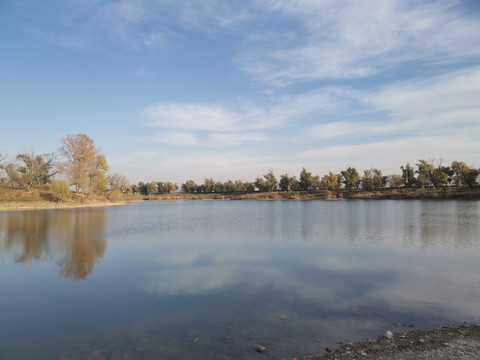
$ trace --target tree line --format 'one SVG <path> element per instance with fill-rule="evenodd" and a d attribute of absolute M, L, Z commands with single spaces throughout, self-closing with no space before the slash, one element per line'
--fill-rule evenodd
<path fill-rule="evenodd" d="M 362 175 L 352 166 L 338 173 L 330 172 L 322 177 L 314 175 L 303 167 L 298 177 L 284 173 L 277 178 L 272 170 L 252 181 L 230 180 L 223 182 L 207 178 L 200 185 L 189 179 L 179 186 L 171 182 L 142 182 L 132 185 L 125 176 L 115 173 L 108 174 L 109 168 L 105 156 L 90 137 L 84 134 L 67 135 L 60 140 L 60 148 L 55 152 L 44 154 L 35 154 L 32 150 L 17 154 L 13 160 L 7 161 L 7 155 L 0 152 L 0 183 L 13 189 L 23 188 L 30 192 L 33 187 L 47 185 L 61 199 L 71 196 L 70 188 L 77 193 L 99 195 L 133 193 L 148 195 L 173 193 L 179 191 L 186 193 L 226 193 L 224 194 L 282 191 L 316 191 L 320 190 L 357 189 L 372 191 L 387 187 L 425 188 L 430 187 L 437 188 L 450 186 L 465 187 L 476 187 L 480 170 L 460 161 L 453 161 L 448 167 L 439 162 L 421 159 L 413 166 L 408 163 L 400 167 L 401 173 L 384 176 L 380 170 L 375 168 L 364 170 Z"/>
<path fill-rule="evenodd" d="M 226 194 L 281 191 L 312 191 L 345 189 L 349 190 L 360 189 L 367 191 L 372 191 L 387 187 L 392 188 L 404 187 L 411 188 L 437 188 L 451 186 L 472 188 L 477 185 L 477 178 L 480 174 L 480 170 L 459 161 L 453 161 L 450 166 L 445 166 L 440 162 L 420 159 L 414 167 L 408 163 L 400 167 L 401 173 L 388 176 L 384 176 L 381 170 L 375 168 L 364 170 L 362 175 L 353 167 L 349 167 L 337 174 L 330 172 L 322 177 L 314 175 L 303 167 L 298 177 L 283 173 L 278 180 L 272 170 L 262 176 L 257 177 L 254 181 L 230 180 L 224 182 L 216 181 L 211 178 L 206 178 L 203 184 L 198 184 L 192 180 L 188 180 L 180 186 L 169 182 L 140 182 L 136 185 L 131 185 L 131 191 L 147 195 L 172 193 L 180 190 L 185 193 L 197 193 L 201 194 L 216 193 L 222 193 Z"/>

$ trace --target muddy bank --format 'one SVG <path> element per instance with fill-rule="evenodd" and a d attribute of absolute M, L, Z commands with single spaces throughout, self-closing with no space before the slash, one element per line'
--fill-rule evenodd
<path fill-rule="evenodd" d="M 447 326 L 432 330 L 423 330 L 419 329 L 411 330 L 406 333 L 395 333 L 393 328 L 391 334 L 387 333 L 377 339 L 369 339 L 349 344 L 333 346 L 326 349 L 324 354 L 316 354 L 304 357 L 302 360 L 351 360 L 355 359 L 398 360 L 446 359 L 453 360 L 480 360 L 480 326 L 476 325 L 462 326 L 455 327 Z"/>

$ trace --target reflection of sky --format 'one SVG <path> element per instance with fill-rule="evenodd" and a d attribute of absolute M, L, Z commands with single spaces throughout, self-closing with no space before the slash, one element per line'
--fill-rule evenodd
<path fill-rule="evenodd" d="M 43 226 L 50 240 L 33 249 L 43 249 L 48 256 L 33 257 L 27 268 L 15 261 L 21 248 L 19 235 L 9 244 L 5 226 L 9 215 L 0 213 L 0 283 L 6 291 L 0 298 L 0 317 L 0 336 L 9 341 L 27 331 L 31 338 L 34 334 L 59 335 L 78 331 L 110 333 L 114 326 L 126 326 L 128 334 L 132 325 L 147 322 L 163 336 L 182 338 L 188 328 L 197 328 L 203 339 L 210 337 L 212 345 L 227 336 L 241 343 L 234 345 L 235 351 L 243 351 L 246 342 L 269 341 L 276 344 L 279 359 L 298 345 L 308 352 L 320 351 L 326 344 L 339 340 L 351 341 L 363 337 L 379 336 L 396 321 L 426 326 L 480 321 L 480 311 L 477 300 L 480 296 L 480 202 L 447 201 L 383 201 L 301 202 L 214 201 L 210 202 L 152 202 L 81 213 L 94 231 L 75 233 L 70 226 L 76 223 L 68 212 L 49 217 L 48 226 Z M 58 277 L 58 260 L 67 251 L 73 252 L 74 238 L 103 239 L 108 246 L 84 282 L 71 282 Z M 91 252 L 83 251 L 76 257 L 79 264 Z M 84 244 L 100 244 L 95 240 Z"/>
<path fill-rule="evenodd" d="M 293 202 L 275 202 L 262 204 L 241 204 L 237 218 L 223 214 L 225 204 L 220 204 L 220 213 L 200 215 L 181 228 L 184 238 L 178 239 L 175 231 L 161 240 L 162 254 L 153 254 L 146 260 L 151 264 L 142 281 L 142 287 L 150 293 L 160 296 L 206 294 L 224 291 L 228 288 L 247 284 L 252 291 L 271 286 L 287 297 L 300 300 L 319 302 L 328 309 L 342 309 L 384 303 L 392 310 L 422 312 L 426 307 L 467 319 L 480 317 L 476 299 L 480 292 L 478 285 L 480 281 L 479 266 L 476 262 L 479 246 L 473 235 L 479 232 L 477 203 L 439 202 L 348 202 L 341 203 Z M 210 216 L 218 217 L 215 221 L 226 226 L 219 230 L 203 221 Z M 253 206 L 262 208 L 259 214 L 244 213 Z M 191 231 L 191 236 L 185 235 L 185 231 Z M 255 216 L 259 223 L 252 223 Z"/>

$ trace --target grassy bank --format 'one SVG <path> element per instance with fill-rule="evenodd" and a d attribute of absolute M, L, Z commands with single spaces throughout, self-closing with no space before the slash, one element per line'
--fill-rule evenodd
<path fill-rule="evenodd" d="M 33 188 L 30 192 L 23 189 L 12 189 L 5 187 L 0 187 L 0 211 L 32 210 L 43 209 L 70 208 L 84 207 L 101 206 L 110 206 L 125 203 L 124 199 L 110 199 L 100 196 L 87 196 L 80 194 L 73 194 L 70 200 L 59 201 L 49 189 L 47 186 Z"/>

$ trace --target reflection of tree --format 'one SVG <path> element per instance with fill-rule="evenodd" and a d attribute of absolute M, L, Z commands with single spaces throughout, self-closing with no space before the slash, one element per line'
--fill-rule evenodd
<path fill-rule="evenodd" d="M 50 220 L 48 214 L 44 212 L 28 212 L 24 213 L 16 213 L 7 217 L 6 224 L 6 249 L 20 249 L 15 252 L 14 258 L 16 263 L 31 263 L 32 261 L 47 260 L 49 251 L 48 236 L 50 227 L 49 224 Z"/>
<path fill-rule="evenodd" d="M 58 264 L 60 268 L 60 272 L 65 278 L 78 280 L 85 279 L 93 270 L 94 265 L 103 257 L 106 249 L 106 242 L 104 237 L 105 229 L 105 209 L 88 209 L 86 210 L 78 210 L 75 212 L 74 223 L 72 227 L 72 233 L 65 255 L 59 259 Z"/>
<path fill-rule="evenodd" d="M 35 211 L 9 214 L 3 222 L 5 239 L 4 247 L 14 253 L 16 263 L 30 263 L 34 261 L 45 261 L 59 252 L 64 254 L 57 262 L 60 268 L 60 273 L 68 279 L 83 279 L 91 273 L 95 264 L 102 258 L 106 250 L 105 231 L 106 209 L 79 209 L 68 211 Z"/>

